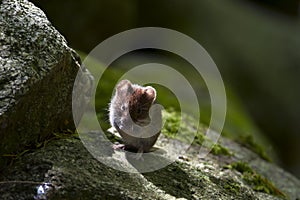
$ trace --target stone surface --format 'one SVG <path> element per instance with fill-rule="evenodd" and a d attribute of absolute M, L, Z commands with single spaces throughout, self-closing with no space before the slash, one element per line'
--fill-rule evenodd
<path fill-rule="evenodd" d="M 0 142 L 0 171 L 5 160 L 4 158 L 13 154 L 19 153 L 26 148 L 34 148 L 35 144 L 47 138 L 56 130 L 60 128 L 73 128 L 72 112 L 72 90 L 75 77 L 80 67 L 80 59 L 72 49 L 68 47 L 65 39 L 50 23 L 43 12 L 31 3 L 25 0 L 4 0 L 0 2 Z"/>
<path fill-rule="evenodd" d="M 233 152 L 232 156 L 217 155 L 209 154 L 207 157 L 200 159 L 198 154 L 200 146 L 196 145 L 192 145 L 188 152 L 183 156 L 178 157 L 175 162 L 166 167 L 156 171 L 147 173 L 128 173 L 115 170 L 101 163 L 91 156 L 76 135 L 67 138 L 54 140 L 50 142 L 45 147 L 24 155 L 15 161 L 12 166 L 3 173 L 0 178 L 0 199 L 7 199 L 122 199 L 225 199 L 300 199 L 300 181 L 295 178 L 275 165 L 262 159 L 256 154 L 244 147 L 225 138 L 221 138 L 220 143 Z M 224 166 L 237 161 L 247 162 L 254 169 L 258 171 L 273 182 L 276 187 L 287 196 L 273 195 L 253 189 L 251 185 L 243 179 L 243 175 L 238 171 Z M 161 148 L 163 143 L 167 140 L 174 140 L 161 136 L 156 147 Z M 182 142 L 176 141 L 178 145 L 184 145 Z M 112 157 L 117 152 L 112 150 Z M 110 161 L 115 163 L 117 158 L 115 158 Z"/>

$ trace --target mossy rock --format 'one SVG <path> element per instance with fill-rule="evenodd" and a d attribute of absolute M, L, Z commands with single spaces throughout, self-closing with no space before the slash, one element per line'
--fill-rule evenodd
<path fill-rule="evenodd" d="M 26 199 L 30 198 L 43 199 L 102 199 L 174 199 L 178 198 L 187 199 L 284 199 L 296 199 L 300 197 L 300 181 L 277 166 L 262 159 L 255 153 L 243 146 L 229 139 L 221 137 L 218 144 L 229 151 L 230 155 L 212 153 L 203 158 L 199 158 L 200 145 L 196 142 L 182 155 L 178 155 L 173 163 L 156 171 L 145 173 L 126 173 L 109 167 L 95 159 L 85 148 L 76 134 L 62 133 L 57 133 L 56 137 L 35 151 L 27 152 L 14 161 L 10 167 L 1 176 L 0 199 Z M 185 141 L 165 133 L 161 135 L 154 147 L 161 149 L 166 141 L 174 142 L 179 146 L 186 145 Z M 113 156 L 110 162 L 121 162 L 120 158 Z M 111 150 L 112 155 L 116 154 L 118 150 Z M 143 159 L 138 161 L 142 166 Z M 201 125 L 204 131 L 206 125 Z M 160 155 L 163 159 L 165 154 Z M 174 115 L 174 112 L 168 115 Z M 189 131 L 187 126 L 187 134 Z"/>

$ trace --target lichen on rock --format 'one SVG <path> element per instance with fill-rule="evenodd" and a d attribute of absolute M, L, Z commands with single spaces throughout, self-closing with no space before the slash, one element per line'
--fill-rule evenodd
<path fill-rule="evenodd" d="M 42 141 L 46 138 L 50 137 L 54 130 L 62 128 L 67 128 L 74 129 L 72 115 L 72 91 L 73 85 L 77 72 L 80 68 L 80 58 L 72 49 L 68 47 L 65 39 L 51 24 L 41 10 L 26 0 L 3 0 L 0 4 L 0 138 L 1 142 L 0 147 L 0 168 L 4 167 L 8 156 L 12 156 L 22 151 L 26 148 L 32 148 L 35 143 Z"/>

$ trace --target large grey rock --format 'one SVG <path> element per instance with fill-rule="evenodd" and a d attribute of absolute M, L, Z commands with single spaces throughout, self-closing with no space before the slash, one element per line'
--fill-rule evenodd
<path fill-rule="evenodd" d="M 26 0 L 4 0 L 0 2 L 0 142 L 0 171 L 3 164 L 3 155 L 19 153 L 26 148 L 29 149 L 50 136 L 54 130 L 62 128 L 74 128 L 72 117 L 72 90 L 75 77 L 80 67 L 80 60 L 77 55 L 72 49 L 68 47 L 65 39 L 51 24 L 41 10 Z"/>

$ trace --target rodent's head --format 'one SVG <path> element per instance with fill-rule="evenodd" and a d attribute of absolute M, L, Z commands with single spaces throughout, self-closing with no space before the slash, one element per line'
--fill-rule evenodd
<path fill-rule="evenodd" d="M 138 123 L 144 124 L 150 121 L 149 118 L 149 111 L 151 106 L 155 100 L 156 98 L 156 91 L 153 87 L 149 86 L 144 87 L 136 85 L 131 84 L 131 82 L 127 80 L 123 80 L 118 83 L 118 84 L 116 88 L 116 94 L 118 97 L 121 104 L 122 104 L 120 109 L 123 111 L 123 114 L 129 111 L 129 113 L 133 122 Z"/>

